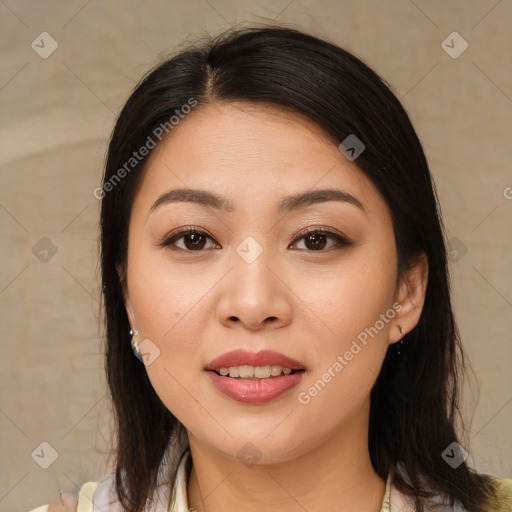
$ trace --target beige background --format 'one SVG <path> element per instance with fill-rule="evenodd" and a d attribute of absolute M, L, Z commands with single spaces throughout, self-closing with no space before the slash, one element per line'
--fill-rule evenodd
<path fill-rule="evenodd" d="M 106 144 L 117 113 L 140 76 L 184 39 L 207 32 L 216 33 L 230 25 L 269 20 L 287 23 L 339 44 L 356 54 L 386 78 L 405 105 L 423 143 L 436 180 L 451 244 L 455 307 L 463 339 L 480 385 L 480 401 L 468 400 L 467 404 L 475 407 L 471 430 L 471 462 L 479 471 L 512 478 L 512 379 L 511 375 L 512 289 L 512 181 L 511 162 L 512 76 L 511 43 L 512 2 L 507 0 L 323 1 L 302 0 L 242 1 L 52 1 L 48 2 L 0 0 L 2 61 L 0 65 L 1 151 L 1 178 L 0 201 L 1 252 L 0 291 L 2 354 L 0 365 L 0 512 L 21 512 L 46 502 L 62 488 L 72 490 L 85 481 L 98 479 L 108 468 L 105 452 L 110 438 L 110 417 L 104 377 L 100 326 L 97 244 L 98 202 L 91 193 L 99 185 Z M 59 43 L 56 51 L 44 60 L 30 45 L 46 31 Z M 457 58 L 451 57 L 441 44 L 455 30 L 470 46 Z M 46 470 L 34 461 L 49 460 L 51 449 L 38 446 L 47 441 L 58 453 L 58 459 Z M 460 40 L 447 39 L 452 52 L 462 49 Z"/>

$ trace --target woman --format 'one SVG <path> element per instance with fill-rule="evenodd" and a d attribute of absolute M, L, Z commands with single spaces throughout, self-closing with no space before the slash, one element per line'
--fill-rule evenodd
<path fill-rule="evenodd" d="M 103 186 L 94 192 L 102 200 L 101 219 L 102 274 L 107 326 L 107 374 L 116 414 L 118 436 L 115 473 L 83 486 L 78 510 L 262 511 L 267 510 L 412 511 L 451 510 L 472 512 L 511 511 L 512 482 L 472 471 L 456 431 L 460 380 L 465 363 L 451 306 L 446 255 L 440 211 L 424 153 L 406 113 L 386 84 L 361 61 L 335 45 L 291 29 L 267 27 L 231 32 L 202 47 L 186 49 L 147 75 L 136 88 L 119 115 L 110 143 Z M 66 510 L 60 499 L 49 510 Z M 66 506 L 75 511 L 76 500 Z"/>

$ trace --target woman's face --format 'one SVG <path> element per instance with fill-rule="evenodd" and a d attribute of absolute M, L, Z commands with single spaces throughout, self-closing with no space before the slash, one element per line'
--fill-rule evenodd
<path fill-rule="evenodd" d="M 145 356 L 148 375 L 163 404 L 185 425 L 190 436 L 213 449 L 234 456 L 250 441 L 268 463 L 296 458 L 328 438 L 366 436 L 370 393 L 390 343 L 401 339 L 397 326 L 399 291 L 397 284 L 397 256 L 390 212 L 369 179 L 310 120 L 269 107 L 234 103 L 210 105 L 189 115 L 151 155 L 133 206 L 130 222 L 125 297 L 129 317 Z M 209 363 L 223 354 L 240 349 L 253 353 L 271 350 L 297 361 L 304 370 L 279 377 L 268 377 L 265 371 L 279 372 L 277 356 L 255 362 L 271 368 L 257 369 L 257 380 L 236 379 L 205 370 Z M 302 200 L 287 199 L 327 189 L 339 192 L 338 197 L 318 194 Z M 198 190 L 221 199 L 193 202 L 192 192 Z M 178 189 L 191 194 L 174 202 L 169 193 Z M 190 228 L 205 234 L 186 234 Z"/>

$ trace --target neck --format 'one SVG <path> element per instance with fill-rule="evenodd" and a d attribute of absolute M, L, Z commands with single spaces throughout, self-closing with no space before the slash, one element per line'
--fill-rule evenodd
<path fill-rule="evenodd" d="M 278 510 L 282 512 L 296 512 L 302 510 L 335 510 L 339 512 L 380 512 L 385 489 L 385 481 L 376 474 L 372 466 L 368 450 L 367 435 L 367 415 L 365 428 L 356 418 L 350 426 L 345 426 L 319 444 L 311 445 L 311 449 L 303 452 L 299 456 L 277 463 L 246 465 L 239 460 L 202 443 L 189 432 L 189 437 L 193 466 L 187 486 L 187 491 L 189 510 L 200 512 L 240 512 L 268 512 Z"/>

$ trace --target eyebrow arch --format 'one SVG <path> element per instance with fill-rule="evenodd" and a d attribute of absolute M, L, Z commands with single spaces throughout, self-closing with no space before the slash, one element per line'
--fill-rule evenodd
<path fill-rule="evenodd" d="M 276 212 L 281 213 L 287 213 L 291 211 L 304 208 L 313 204 L 331 201 L 337 201 L 352 204 L 366 213 L 364 206 L 358 199 L 349 193 L 338 189 L 319 189 L 306 192 L 293 194 L 280 199 L 276 206 Z M 151 213 L 160 206 L 165 204 L 177 202 L 192 202 L 203 206 L 210 207 L 230 213 L 235 211 L 235 207 L 230 200 L 222 196 L 203 190 L 189 189 L 174 189 L 165 193 L 158 197 L 151 207 L 149 213 Z"/>

